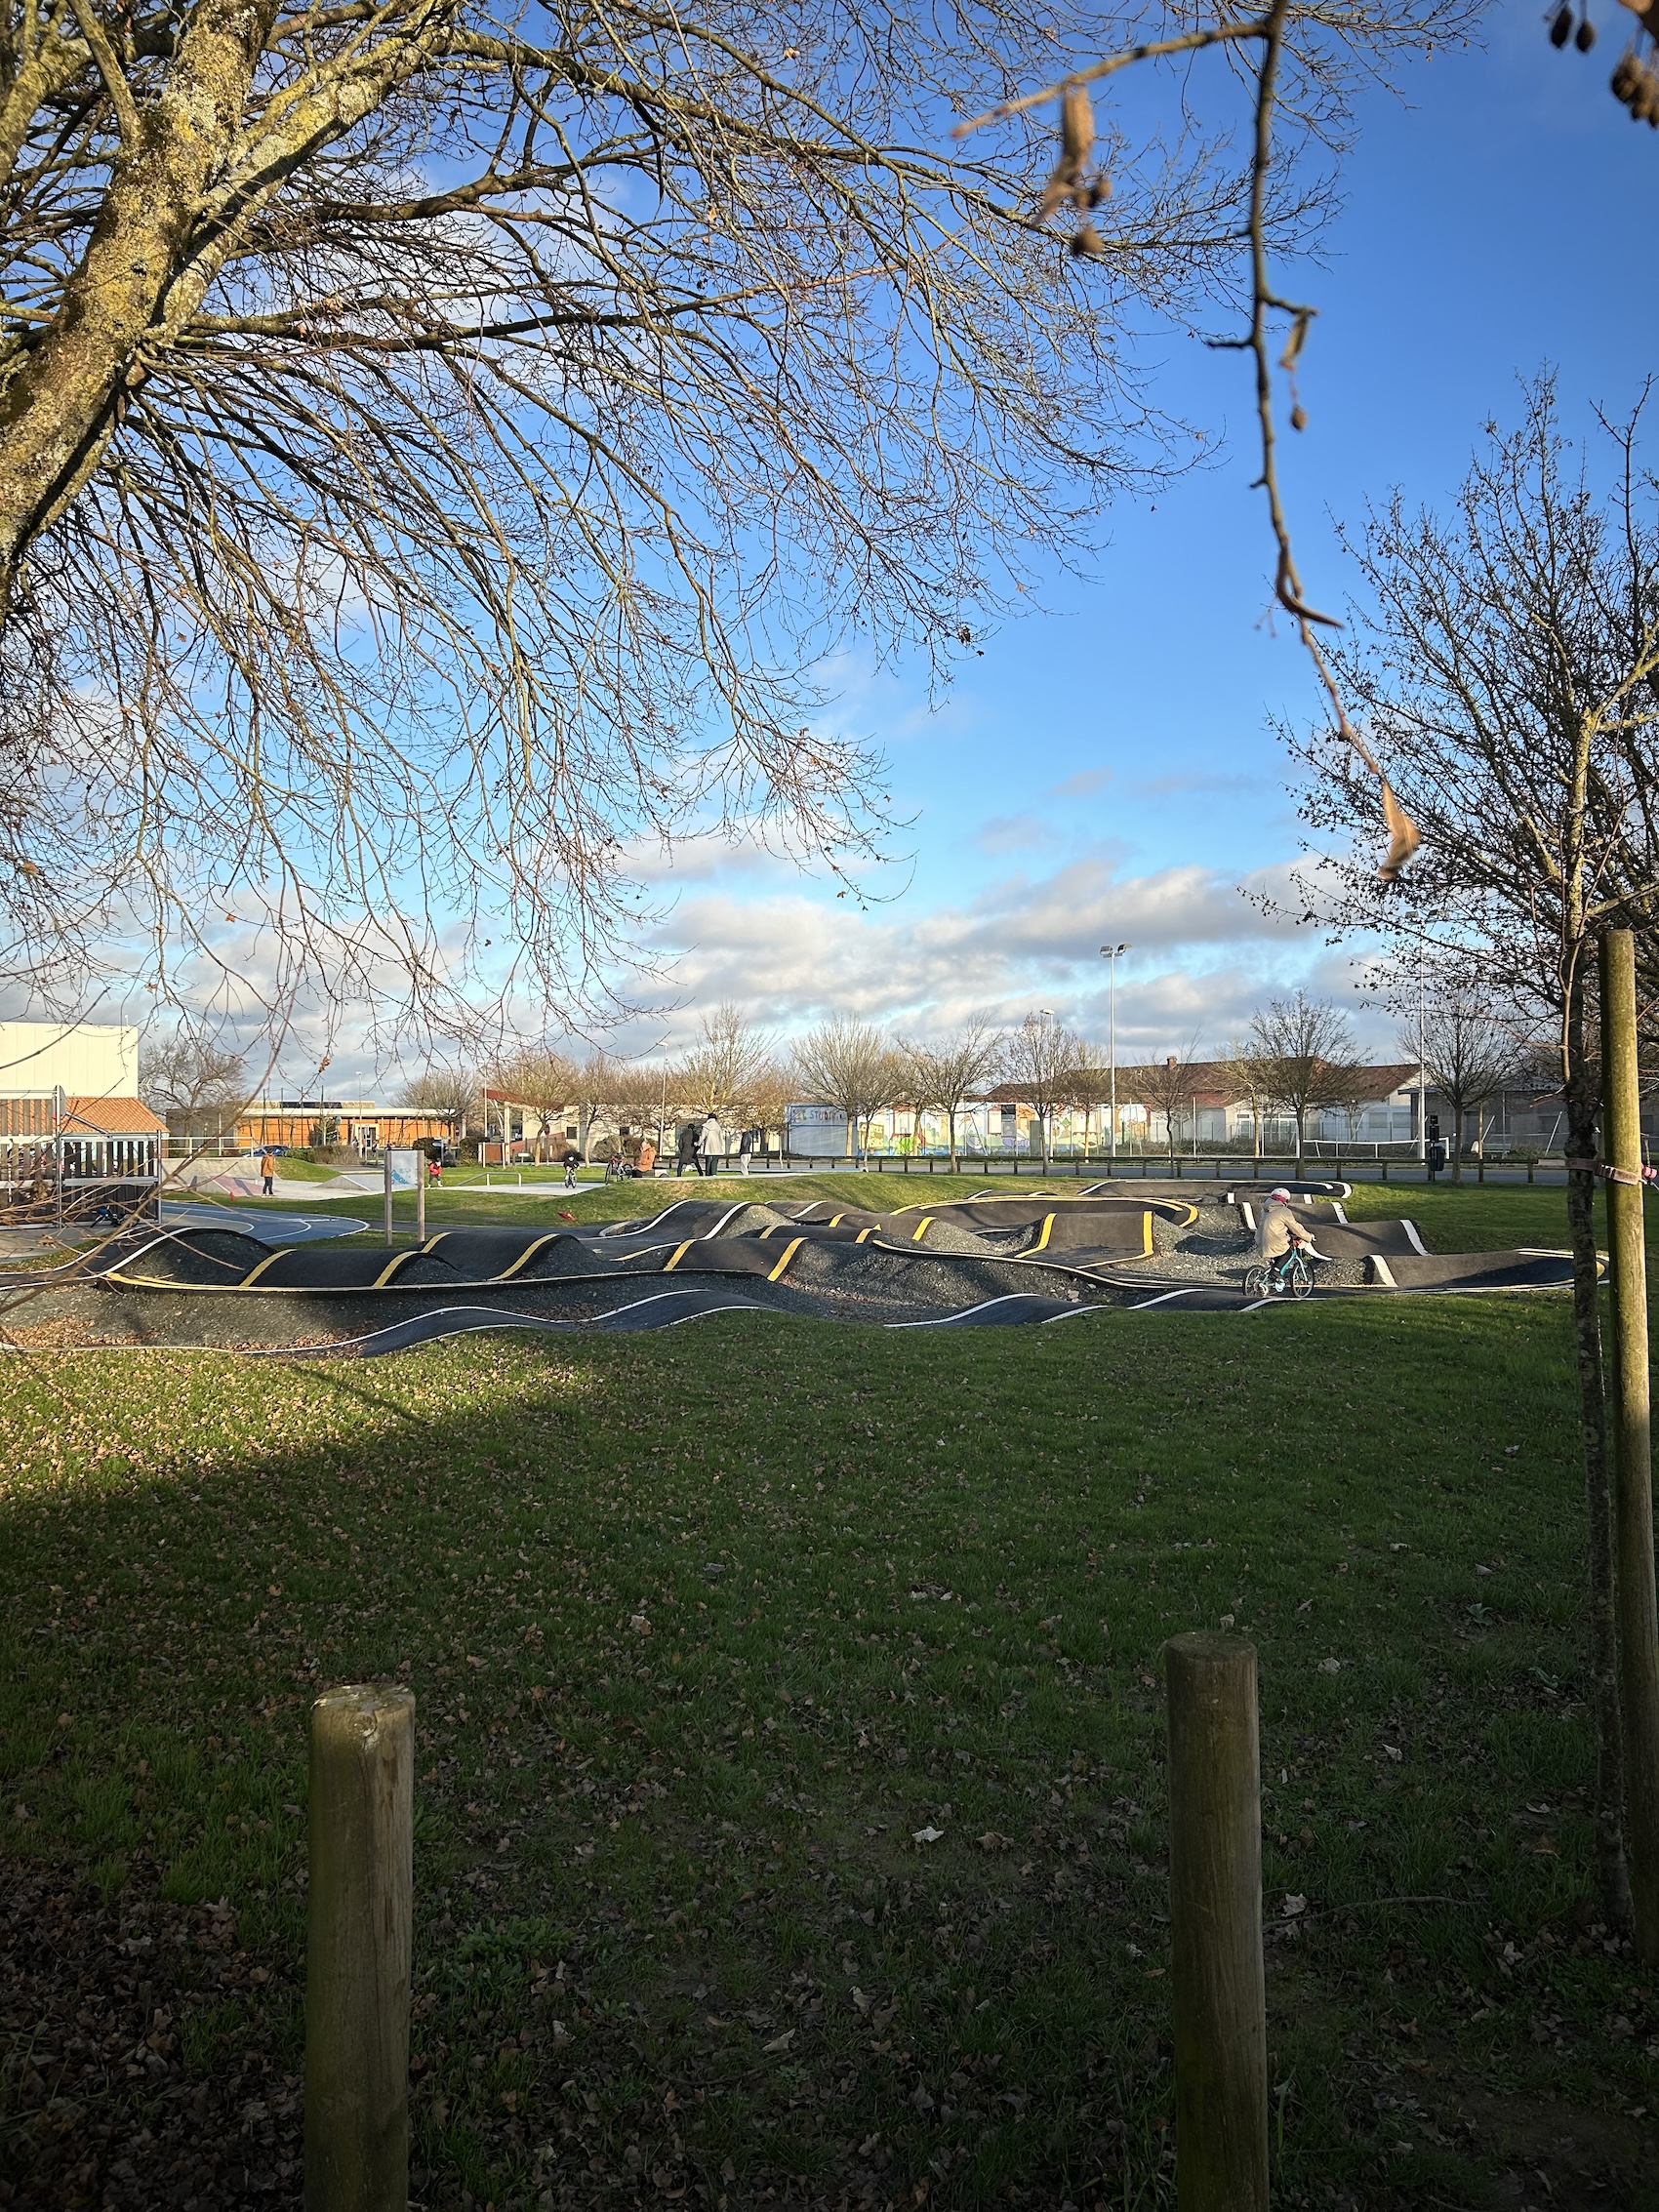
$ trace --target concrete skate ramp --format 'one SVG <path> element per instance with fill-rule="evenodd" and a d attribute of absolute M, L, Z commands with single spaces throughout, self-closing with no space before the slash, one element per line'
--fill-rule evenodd
<path fill-rule="evenodd" d="M 1129 1219 L 1149 1211 L 1180 1227 L 1191 1227 L 1198 1218 L 1198 1207 L 1187 1199 L 1138 1194 L 1107 1194 L 1096 1189 L 1080 1193 L 1018 1192 L 971 1199 L 930 1208 L 911 1207 L 885 1218 L 897 1222 L 926 1209 L 937 1219 L 969 1228 L 1002 1232 L 1034 1217 L 1050 1214 L 1072 1220 L 1104 1222 L 1118 1216 Z M 1103 1236 L 1079 1241 L 1110 1242 Z"/>
<path fill-rule="evenodd" d="M 648 1222 L 443 1227 L 418 1245 L 316 1243 L 273 1249 L 256 1234 L 201 1222 L 126 1235 L 82 1264 L 78 1280 L 169 1300 L 165 1310 L 183 1318 L 192 1309 L 171 1302 L 198 1296 L 228 1316 L 223 1298 L 242 1296 L 272 1321 L 249 1326 L 253 1338 L 325 1334 L 335 1313 L 343 1337 L 391 1349 L 486 1327 L 645 1329 L 757 1304 L 801 1314 L 927 1327 L 1042 1325 L 1107 1305 L 1152 1313 L 1253 1309 L 1242 1294 L 1246 1223 L 1261 1193 L 1237 1205 L 1032 1190 L 884 1212 L 814 1202 L 678 1198 Z M 1571 1278 L 1566 1255 L 1534 1251 L 1431 1256 L 1408 1221 L 1343 1222 L 1328 1204 L 1304 1200 L 1299 1210 L 1329 1259 L 1346 1264 L 1344 1281 L 1317 1283 L 1313 1301 L 1384 1293 L 1557 1289 Z M 72 1268 L 43 1271 L 34 1287 L 57 1295 Z"/>
<path fill-rule="evenodd" d="M 1334 1180 L 1320 1181 L 1277 1179 L 1234 1183 L 1225 1193 L 1225 1202 L 1237 1203 L 1265 1198 L 1277 1188 L 1284 1188 L 1294 1200 L 1344 1200 L 1353 1195 L 1353 1186 L 1349 1182 Z"/>
<path fill-rule="evenodd" d="M 515 1331 L 534 1334 L 634 1333 L 667 1329 L 719 1313 L 781 1313 L 781 1308 L 708 1287 L 660 1293 L 603 1315 L 576 1320 L 478 1307 L 446 1307 L 416 1315 L 359 1338 L 294 1347 L 266 1347 L 248 1351 L 245 1356 L 262 1358 L 323 1359 L 384 1356 L 463 1335 Z M 985 1301 L 957 1312 L 920 1320 L 885 1323 L 890 1328 L 998 1327 L 1048 1323 L 1101 1310 L 1100 1307 L 1015 1293 Z"/>
<path fill-rule="evenodd" d="M 245 1355 L 262 1358 L 315 1359 L 383 1356 L 466 1334 L 512 1331 L 543 1334 L 624 1333 L 665 1329 L 718 1312 L 775 1312 L 780 1309 L 712 1289 L 686 1290 L 659 1294 L 605 1314 L 586 1319 L 569 1319 L 478 1307 L 445 1307 L 417 1314 L 363 1337 L 331 1344 L 258 1347 Z"/>
<path fill-rule="evenodd" d="M 1329 1259 L 1362 1261 L 1379 1254 L 1386 1256 L 1425 1256 L 1426 1249 L 1413 1224 L 1403 1220 L 1338 1223 L 1312 1211 L 1300 1211 L 1300 1218 L 1307 1222 L 1315 1238 L 1317 1250 Z"/>
<path fill-rule="evenodd" d="M 1485 1292 L 1515 1289 L 1568 1287 L 1573 1277 L 1570 1253 L 1512 1250 L 1460 1255 L 1396 1256 L 1373 1255 L 1368 1266 L 1371 1279 L 1383 1288 L 1402 1291 Z"/>

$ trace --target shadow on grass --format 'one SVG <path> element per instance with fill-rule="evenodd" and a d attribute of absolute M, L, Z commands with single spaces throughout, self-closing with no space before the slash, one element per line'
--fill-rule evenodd
<path fill-rule="evenodd" d="M 783 1349 L 733 1320 L 651 1345 L 495 1342 L 438 1348 L 379 1368 L 249 1369 L 226 1360 L 20 1361 L 0 1380 L 6 1526 L 0 1663 L 7 1857 L 82 1935 L 40 1945 L 30 1906 L 12 1916 L 30 1973 L 9 2009 L 3 2178 L 13 2205 L 293 2201 L 303 1937 L 303 1714 L 327 1682 L 397 1675 L 418 1695 L 416 2195 L 430 2206 L 632 2203 L 1158 2205 L 1172 2197 L 1159 1644 L 1229 1615 L 1262 1649 L 1276 2203 L 1480 2204 L 1525 2165 L 1641 2203 L 1659 2021 L 1651 1987 L 1587 1911 L 1589 1737 L 1578 1686 L 1581 1563 L 1564 1307 L 1518 1300 L 1302 1315 L 1265 1348 L 1227 1317 L 1147 1325 L 1120 1314 L 1011 1342 L 909 1339 L 802 1322 Z"/>

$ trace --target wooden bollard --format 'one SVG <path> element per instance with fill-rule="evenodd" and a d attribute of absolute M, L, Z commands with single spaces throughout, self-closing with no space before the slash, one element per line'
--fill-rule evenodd
<path fill-rule="evenodd" d="M 411 1962 L 414 1696 L 395 1684 L 339 1686 L 314 1701 L 310 1720 L 308 1932 L 305 2014 L 304 2212 L 408 2212 L 408 2042 Z"/>
<path fill-rule="evenodd" d="M 1267 2062 L 1261 1896 L 1260 1773 L 1255 1646 L 1226 1634 L 1198 1632 L 1175 1636 L 1165 1646 L 1168 1709 L 1168 1774 L 1178 2212 L 1267 2212 L 1269 2197 Z"/>

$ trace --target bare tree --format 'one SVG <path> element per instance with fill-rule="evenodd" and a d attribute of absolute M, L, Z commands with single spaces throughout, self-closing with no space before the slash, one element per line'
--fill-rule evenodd
<path fill-rule="evenodd" d="M 1307 1114 L 1323 1106 L 1341 1107 L 1352 1094 L 1356 1059 L 1348 1016 L 1299 990 L 1290 999 L 1275 1000 L 1251 1018 L 1251 1044 L 1260 1064 L 1267 1100 L 1295 1118 L 1297 1168 L 1305 1157 Z"/>
<path fill-rule="evenodd" d="M 1263 1153 L 1263 1123 L 1266 1111 L 1272 1102 L 1272 1084 L 1267 1066 L 1253 1043 L 1246 1039 L 1233 1039 L 1224 1049 L 1221 1060 L 1235 1099 L 1247 1105 L 1251 1116 L 1253 1157 L 1260 1159 Z"/>
<path fill-rule="evenodd" d="M 877 1111 L 896 1101 L 905 1087 L 907 1067 L 881 1030 L 848 1017 L 836 1017 L 809 1033 L 794 1048 L 794 1070 L 800 1088 L 814 1101 L 838 1107 L 846 1116 L 850 1150 L 862 1158 L 868 1140 L 868 1125 Z"/>
<path fill-rule="evenodd" d="M 1383 928 L 1409 956 L 1444 959 L 1516 1007 L 1517 1036 L 1550 1035 L 1572 1160 L 1594 1159 L 1600 1101 L 1596 1029 L 1596 945 L 1604 929 L 1628 925 L 1650 944 L 1659 906 L 1659 510 L 1639 448 L 1642 407 L 1620 424 L 1605 421 L 1610 487 L 1598 493 L 1559 426 L 1554 385 L 1547 378 L 1529 386 L 1517 428 L 1490 426 L 1450 517 L 1408 511 L 1398 496 L 1371 516 L 1354 552 L 1367 592 L 1353 643 L 1337 665 L 1426 840 L 1418 869 L 1380 908 L 1345 837 L 1333 844 L 1303 887 L 1310 908 L 1338 927 Z M 1598 1878 L 1607 1914 L 1624 1926 L 1632 1913 L 1622 1830 L 1623 1772 L 1609 1463 L 1592 1171 L 1580 1165 L 1567 1178 L 1567 1217 L 1574 1266 L 1574 1324 L 1589 1528 L 1589 1612 L 1598 1744 L 1596 1826 Z M 1329 741 L 1318 734 L 1292 744 L 1303 773 L 1304 813 L 1317 832 L 1374 816 L 1375 795 Z M 1659 1746 L 1640 1742 L 1642 1772 L 1659 1772 Z"/>
<path fill-rule="evenodd" d="M 1111 1106 L 1114 1088 L 1108 1049 L 1085 1043 L 1080 1046 L 1079 1059 L 1069 1084 L 1070 1095 L 1064 1103 L 1081 1109 L 1084 1115 L 1084 1154 L 1092 1151 L 1095 1139 L 1095 1114 L 1098 1107 Z"/>
<path fill-rule="evenodd" d="M 1417 1000 L 1400 1034 L 1400 1050 L 1422 1061 L 1429 1078 L 1445 1100 L 1453 1120 L 1452 1180 L 1461 1182 L 1467 1116 L 1501 1090 L 1517 1065 L 1515 1040 L 1495 1017 L 1488 993 L 1466 975 L 1442 973 L 1421 993 L 1415 980 L 1396 993 L 1396 1002 Z"/>
<path fill-rule="evenodd" d="M 948 1118 L 951 1173 L 958 1172 L 957 1121 L 964 1103 L 991 1081 L 1004 1057 L 1005 1039 L 983 1013 L 968 1016 L 954 1030 L 933 1044 L 901 1041 L 900 1049 L 910 1100 L 920 1110 L 937 1110 Z"/>
<path fill-rule="evenodd" d="M 1119 1092 L 1163 1116 L 1166 1140 L 1172 1169 L 1179 1124 L 1194 1111 L 1196 1085 L 1194 1038 L 1182 1053 L 1167 1055 L 1159 1062 L 1119 1071 Z"/>
<path fill-rule="evenodd" d="M 538 1163 L 547 1158 L 547 1134 L 550 1124 L 561 1123 L 582 1088 L 576 1067 L 566 1054 L 542 1048 L 522 1047 L 497 1062 L 489 1085 L 508 1102 L 528 1107 L 536 1114 L 538 1127 L 535 1155 Z"/>
<path fill-rule="evenodd" d="M 569 1102 L 576 1106 L 579 1127 L 578 1147 L 584 1160 L 593 1157 L 592 1148 L 597 1129 L 603 1121 L 619 1119 L 621 1097 L 629 1089 L 627 1065 L 601 1050 L 591 1050 L 578 1066 L 573 1066 Z"/>
<path fill-rule="evenodd" d="M 304 0 L 84 0 L 46 10 L 7 0 L 0 91 L 4 323 L 0 323 L 0 898 L 40 944 L 100 920 L 99 893 L 142 903 L 149 927 L 250 973 L 319 957 L 337 992 L 372 985 L 427 1008 L 465 989 L 469 950 L 515 945 L 555 1004 L 569 1004 L 605 953 L 635 942 L 627 852 L 695 822 L 758 819 L 806 852 L 853 863 L 879 831 L 879 786 L 861 751 L 823 733 L 800 676 L 841 630 L 951 652 L 1043 544 L 1077 536 L 1107 494 L 1156 479 L 1178 452 L 1118 354 L 1144 311 L 1200 313 L 1232 255 L 1245 188 L 1219 137 L 1114 130 L 1104 260 L 1070 261 L 1025 221 L 1043 152 L 1030 131 L 972 160 L 927 152 L 941 107 L 984 101 L 1091 35 L 1087 10 L 1030 11 L 992 0 L 973 22 L 799 0 L 787 20 L 719 1 L 660 15 L 433 0 L 319 10 Z M 1364 49 L 1421 34 L 1454 0 L 1403 0 L 1399 26 L 1356 6 L 1349 34 Z M 1326 192 L 1315 162 L 1274 211 L 1285 241 L 1310 234 Z"/>
<path fill-rule="evenodd" d="M 641 1130 L 655 1126 L 658 1131 L 658 1150 L 663 1148 L 662 1125 L 666 1117 L 664 1092 L 665 1064 L 634 1058 L 613 1060 L 610 1085 L 613 1105 L 620 1118 L 638 1123 Z"/>
<path fill-rule="evenodd" d="M 482 1085 L 478 1076 L 469 1069 L 433 1065 L 402 1085 L 398 1104 L 446 1120 L 457 1143 L 467 1136 L 469 1120 L 482 1104 Z"/>
<path fill-rule="evenodd" d="M 750 1067 L 734 1099 L 733 1109 L 744 1125 L 755 1132 L 762 1149 L 770 1151 L 775 1134 L 781 1150 L 788 1105 L 798 1095 L 789 1066 L 776 1057 L 768 1056 Z"/>
<path fill-rule="evenodd" d="M 1005 1041 L 1004 1060 L 1009 1080 L 1021 1087 L 1038 1121 L 1043 1172 L 1047 1173 L 1051 1164 L 1053 1118 L 1057 1106 L 1074 1102 L 1077 1075 L 1087 1057 L 1081 1038 L 1050 1015 L 1031 1012 Z"/>
<path fill-rule="evenodd" d="M 165 1118 L 173 1134 L 183 1137 L 223 1136 L 227 1122 L 233 1127 L 246 1096 L 245 1055 L 182 1023 L 171 1037 L 144 1046 L 140 1056 L 139 1088 L 142 1101 Z"/>
<path fill-rule="evenodd" d="M 771 1034 L 743 1016 L 733 1004 L 724 1003 L 702 1019 L 700 1042 L 683 1056 L 677 1066 L 675 1089 L 682 1103 L 702 1117 L 711 1113 L 725 1120 L 741 1105 L 747 1086 L 766 1063 L 772 1044 Z"/>

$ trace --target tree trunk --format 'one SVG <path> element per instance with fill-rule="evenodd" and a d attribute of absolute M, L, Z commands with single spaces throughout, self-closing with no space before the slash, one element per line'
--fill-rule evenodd
<path fill-rule="evenodd" d="M 1611 1426 L 1613 1436 L 1613 1539 L 1626 1847 L 1632 1888 L 1637 1953 L 1647 1964 L 1659 1963 L 1659 1621 L 1656 1617 L 1649 1352 L 1643 1194 L 1637 1178 L 1641 1166 L 1637 988 L 1632 932 L 1609 931 L 1600 943 L 1600 1018 L 1603 1089 L 1602 1152 L 1609 1164 L 1634 1180 L 1609 1182 L 1606 1196 L 1612 1300 Z"/>
<path fill-rule="evenodd" d="M 1589 1668 L 1597 1739 L 1597 1762 L 1594 1830 L 1597 1883 L 1608 1924 L 1622 1931 L 1632 1924 L 1632 1902 L 1623 1841 L 1623 1767 L 1619 1718 L 1610 1475 L 1599 1311 L 1599 1267 L 1595 1235 L 1593 1173 L 1575 1168 L 1567 1177 L 1567 1205 L 1573 1279 L 1573 1318 L 1588 1521 Z M 1579 1031 L 1575 1072 L 1567 1087 L 1568 1154 L 1586 1159 L 1595 1153 L 1598 1097 L 1583 1068 L 1581 1014 L 1572 1026 Z"/>
<path fill-rule="evenodd" d="M 1465 1109 L 1460 1103 L 1454 1106 L 1453 1122 L 1452 1181 L 1456 1184 L 1462 1182 L 1462 1162 L 1464 1143 Z"/>

